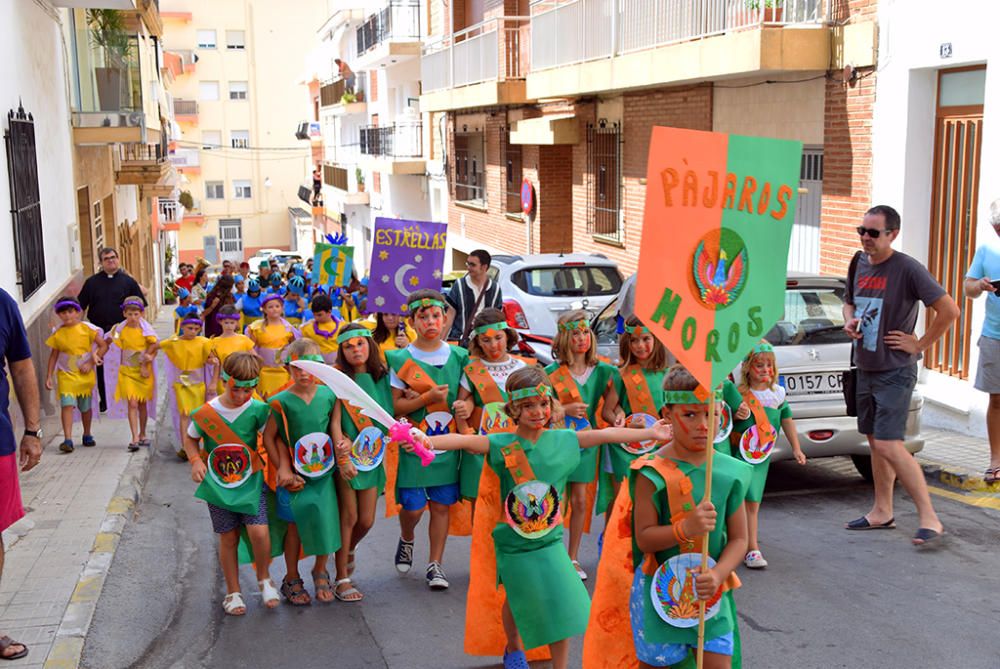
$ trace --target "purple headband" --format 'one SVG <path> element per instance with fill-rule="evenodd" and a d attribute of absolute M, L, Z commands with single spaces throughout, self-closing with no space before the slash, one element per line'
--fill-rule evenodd
<path fill-rule="evenodd" d="M 192 324 L 196 324 L 202 326 L 202 322 L 199 318 L 193 317 L 186 317 L 181 321 L 181 325 Z"/>
<path fill-rule="evenodd" d="M 70 307 L 74 308 L 78 311 L 82 311 L 80 304 L 76 300 L 70 299 L 64 299 L 56 302 L 53 309 L 57 312 L 61 310 L 66 307 Z"/>
<path fill-rule="evenodd" d="M 141 311 L 145 311 L 145 305 L 141 301 L 137 300 L 126 300 L 122 303 L 121 307 L 123 310 L 128 307 L 133 307 L 137 308 Z"/>
<path fill-rule="evenodd" d="M 268 295 L 261 300 L 261 308 L 269 302 L 277 300 L 283 302 L 284 300 L 282 296 L 274 293 Z"/>
<path fill-rule="evenodd" d="M 215 314 L 215 319 L 218 324 L 225 320 L 234 320 L 239 321 L 241 318 L 240 314 Z"/>

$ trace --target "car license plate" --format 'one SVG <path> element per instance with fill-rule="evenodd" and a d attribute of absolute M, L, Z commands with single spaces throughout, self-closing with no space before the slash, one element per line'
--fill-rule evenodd
<path fill-rule="evenodd" d="M 789 396 L 797 395 L 830 394 L 842 392 L 842 372 L 823 372 L 819 373 L 789 374 L 779 376 L 779 384 L 783 386 Z"/>

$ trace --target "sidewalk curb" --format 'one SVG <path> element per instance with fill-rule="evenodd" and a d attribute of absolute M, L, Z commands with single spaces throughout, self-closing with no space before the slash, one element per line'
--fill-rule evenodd
<path fill-rule="evenodd" d="M 1000 483 L 987 484 L 981 475 L 967 473 L 936 462 L 921 461 L 920 464 L 928 483 L 934 483 L 961 492 L 1000 492 Z"/>
<path fill-rule="evenodd" d="M 124 470 L 118 486 L 107 507 L 107 512 L 92 546 L 90 557 L 79 578 L 56 634 L 51 650 L 44 664 L 45 669 L 74 669 L 79 666 L 86 634 L 88 630 L 123 531 L 133 516 L 152 462 L 152 448 L 145 448 L 135 453 Z"/>

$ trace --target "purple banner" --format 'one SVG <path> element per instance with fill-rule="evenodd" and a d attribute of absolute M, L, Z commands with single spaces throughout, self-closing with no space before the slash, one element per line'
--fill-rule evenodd
<path fill-rule="evenodd" d="M 421 289 L 441 290 L 447 223 L 441 223 L 380 218 L 375 219 L 374 238 L 369 282 L 368 307 L 369 312 L 405 313 L 404 308 L 407 296 L 412 292 Z"/>

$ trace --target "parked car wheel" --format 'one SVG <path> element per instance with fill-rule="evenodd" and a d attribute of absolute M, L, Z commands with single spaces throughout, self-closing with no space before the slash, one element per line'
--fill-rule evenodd
<path fill-rule="evenodd" d="M 852 461 L 857 471 L 864 479 L 870 483 L 874 481 L 871 456 L 855 454 L 851 456 Z"/>

